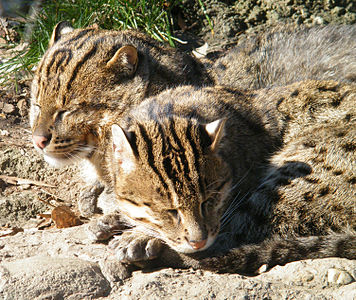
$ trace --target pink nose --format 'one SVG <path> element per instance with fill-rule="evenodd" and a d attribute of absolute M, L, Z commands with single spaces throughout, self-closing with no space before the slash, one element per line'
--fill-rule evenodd
<path fill-rule="evenodd" d="M 199 241 L 190 241 L 189 243 L 192 247 L 193 249 L 198 250 L 202 248 L 206 245 L 207 239 Z"/>
<path fill-rule="evenodd" d="M 48 139 L 47 137 L 39 135 L 33 135 L 33 140 L 36 146 L 40 148 L 40 149 L 44 149 L 46 147 Z"/>

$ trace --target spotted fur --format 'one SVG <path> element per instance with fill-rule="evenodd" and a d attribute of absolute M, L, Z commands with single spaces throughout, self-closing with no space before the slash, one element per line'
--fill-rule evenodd
<path fill-rule="evenodd" d="M 183 87 L 168 91 L 147 100 L 131 111 L 125 119 L 112 126 L 112 148 L 108 147 L 106 166 L 110 174 L 106 179 L 116 192 L 119 209 L 132 226 L 130 240 L 133 232 L 142 233 L 154 239 L 160 239 L 172 249 L 159 256 L 158 264 L 201 267 L 221 271 L 252 273 L 263 264 L 271 266 L 298 259 L 334 256 L 356 259 L 356 247 L 355 162 L 356 121 L 355 114 L 356 86 L 340 84 L 332 81 L 307 81 L 283 87 L 247 92 L 221 87 L 197 89 L 190 87 Z M 130 260 L 122 246 L 125 242 L 125 234 L 114 239 L 122 259 Z M 215 256 L 226 253 L 223 257 L 202 259 L 207 256 Z"/>

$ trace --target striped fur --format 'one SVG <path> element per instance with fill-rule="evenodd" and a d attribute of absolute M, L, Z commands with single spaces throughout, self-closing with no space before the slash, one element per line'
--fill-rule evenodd
<path fill-rule="evenodd" d="M 136 233 L 142 243 L 142 232 L 153 240 L 160 239 L 172 249 L 166 248 L 159 257 L 156 264 L 168 266 L 200 267 L 225 272 L 255 273 L 262 264 L 272 266 L 298 259 L 334 256 L 356 259 L 356 238 L 355 173 L 355 113 L 356 87 L 329 81 L 307 81 L 288 86 L 249 92 L 217 87 L 198 89 L 190 87 L 181 87 L 150 98 L 131 111 L 129 115 L 112 127 L 112 147 L 107 147 L 106 166 L 110 175 L 105 178 L 116 192 L 119 209 L 133 227 L 129 233 L 116 237 L 112 245 L 121 260 L 139 260 L 140 256 L 135 251 L 132 234 Z M 225 253 L 222 257 L 202 259 L 207 256 L 218 256 Z M 151 248 L 147 245 L 147 251 L 155 252 Z M 339 234 L 330 235 L 333 230 Z M 125 167 L 129 161 L 130 168 Z"/>
<path fill-rule="evenodd" d="M 154 95 L 167 88 L 181 84 L 202 85 L 211 85 L 212 81 L 202 64 L 189 55 L 177 50 L 163 46 L 147 36 L 136 31 L 119 31 L 101 30 L 96 26 L 75 30 L 64 21 L 55 26 L 48 49 L 39 63 L 32 83 L 31 96 L 30 122 L 32 130 L 34 146 L 52 166 L 59 167 L 78 162 L 82 163 L 81 171 L 88 184 L 83 190 L 79 198 L 78 205 L 82 215 L 89 216 L 95 212 L 97 197 L 103 189 L 101 178 L 103 176 L 101 167 L 103 148 L 107 138 L 101 127 L 123 115 L 129 108 L 138 104 L 146 97 Z"/>
<path fill-rule="evenodd" d="M 40 151 L 48 162 L 55 166 L 59 166 L 69 164 L 84 158 L 95 161 L 98 144 L 103 137 L 99 128 L 101 123 L 109 120 L 111 114 L 118 118 L 130 107 L 138 104 L 146 97 L 156 94 L 165 89 L 179 84 L 208 85 L 212 82 L 202 65 L 192 57 L 177 50 L 165 47 L 143 34 L 136 31 L 117 31 L 101 30 L 96 26 L 80 29 L 73 29 L 65 22 L 61 22 L 55 27 L 48 49 L 39 63 L 32 84 L 32 91 L 30 121 L 34 137 L 43 137 L 47 139 L 43 148 L 38 147 L 34 138 L 35 148 Z"/>

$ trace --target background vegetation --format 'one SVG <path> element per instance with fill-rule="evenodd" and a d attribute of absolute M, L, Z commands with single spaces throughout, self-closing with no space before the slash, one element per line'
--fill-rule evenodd
<path fill-rule="evenodd" d="M 184 48 L 190 50 L 207 41 L 210 53 L 232 47 L 245 36 L 264 31 L 270 26 L 282 23 L 291 23 L 295 25 L 316 26 L 330 24 L 356 24 L 356 0 L 350 0 L 277 0 L 273 1 L 269 0 L 0 0 L 13 3 L 17 1 L 41 2 L 41 7 L 23 19 L 22 29 L 23 39 L 28 41 L 29 45 L 26 50 L 22 51 L 13 59 L 0 61 L 0 84 L 4 76 L 13 79 L 17 71 L 32 70 L 45 50 L 53 28 L 56 23 L 63 20 L 70 21 L 74 27 L 84 27 L 96 22 L 101 28 L 116 29 L 138 28 L 160 41 L 168 43 L 172 46 L 181 46 L 178 37 L 189 42 Z M 201 40 L 196 44 L 198 36 Z M 183 37 L 179 34 L 184 31 Z"/>
<path fill-rule="evenodd" d="M 0 66 L 1 77 L 7 76 L 9 72 L 30 71 L 45 51 L 53 29 L 56 24 L 61 21 L 66 20 L 70 21 L 74 28 L 81 28 L 96 23 L 102 28 L 107 29 L 140 29 L 159 41 L 168 43 L 174 47 L 180 40 L 173 36 L 173 29 L 178 27 L 180 12 L 184 11 L 184 6 L 182 1 L 178 0 L 50 0 L 43 1 L 40 7 L 31 11 L 24 19 L 21 28 L 22 40 L 27 40 L 29 43 L 29 47 L 19 53 L 10 60 Z M 204 14 L 207 21 L 212 26 L 209 16 L 205 13 L 205 9 L 202 0 L 194 0 L 201 9 Z"/>

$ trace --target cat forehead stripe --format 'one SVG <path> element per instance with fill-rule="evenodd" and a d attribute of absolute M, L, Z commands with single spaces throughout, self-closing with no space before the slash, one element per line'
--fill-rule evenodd
<path fill-rule="evenodd" d="M 147 161 L 149 166 L 154 172 L 158 177 L 163 186 L 167 191 L 168 189 L 168 185 L 163 178 L 156 165 L 155 166 L 155 161 L 153 153 L 153 145 L 152 141 L 149 137 L 147 132 L 144 126 L 140 124 L 138 127 L 139 127 L 140 134 L 147 147 L 146 153 L 148 157 L 148 159 Z"/>
<path fill-rule="evenodd" d="M 177 195 L 185 194 L 194 195 L 200 195 L 205 190 L 201 179 L 199 175 L 200 153 L 198 153 L 201 146 L 198 140 L 192 135 L 196 135 L 194 127 L 189 122 L 182 127 L 176 129 L 177 124 L 173 120 L 169 120 L 167 125 L 166 121 L 162 123 L 157 122 L 154 127 L 157 132 L 155 132 L 155 138 L 151 140 L 150 135 L 144 125 L 140 124 L 138 127 L 142 139 L 145 143 L 145 147 L 139 148 L 139 157 L 148 157 L 142 161 L 149 166 L 157 176 L 170 198 L 176 198 L 172 200 L 176 207 L 181 205 L 178 201 Z M 188 136 L 183 130 L 186 125 L 189 132 Z M 156 153 L 162 153 L 158 157 Z M 177 130 L 181 132 L 178 136 Z M 168 191 L 174 189 L 170 192 Z"/>

